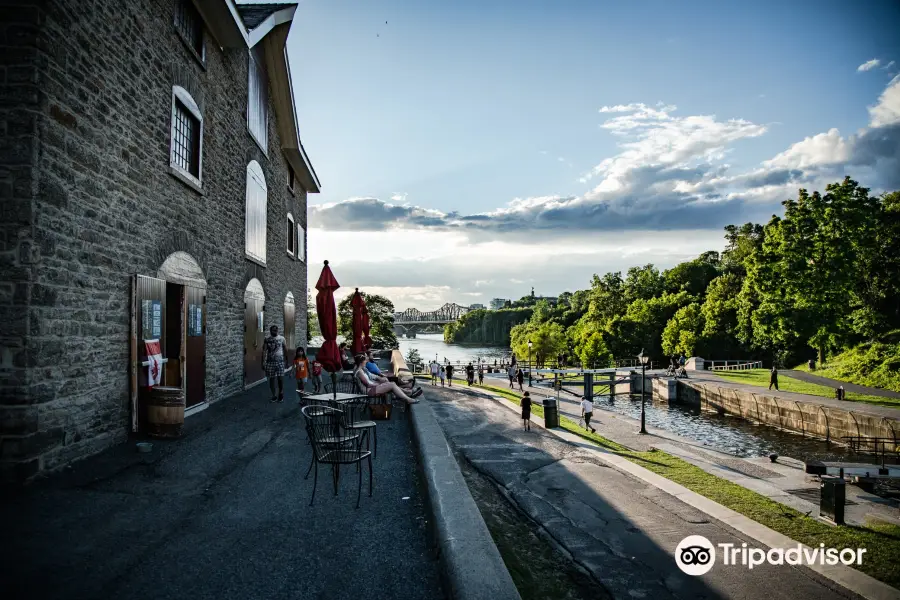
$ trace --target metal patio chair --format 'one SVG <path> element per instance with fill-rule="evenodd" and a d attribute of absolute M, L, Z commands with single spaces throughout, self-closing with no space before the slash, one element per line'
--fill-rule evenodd
<path fill-rule="evenodd" d="M 344 413 L 344 428 L 348 431 L 357 431 L 364 435 L 367 451 L 369 448 L 369 438 L 372 437 L 373 445 L 373 458 L 377 458 L 377 425 L 375 421 L 367 418 L 367 410 L 369 406 L 371 397 L 365 397 L 341 403 Z"/>
<path fill-rule="evenodd" d="M 337 494 L 341 464 L 356 464 L 358 468 L 358 494 L 356 508 L 359 508 L 361 493 L 362 475 L 361 462 L 367 459 L 369 471 L 369 496 L 372 497 L 372 453 L 361 448 L 361 432 L 344 429 L 344 411 L 334 408 L 320 406 L 314 407 L 307 406 L 302 409 L 312 447 L 312 467 L 314 467 L 314 485 L 310 505 L 313 505 L 317 486 L 318 464 L 330 464 L 332 468 L 332 475 L 335 497 Z"/>

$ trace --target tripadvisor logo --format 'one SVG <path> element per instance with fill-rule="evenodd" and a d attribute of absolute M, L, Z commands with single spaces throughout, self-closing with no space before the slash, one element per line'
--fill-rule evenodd
<path fill-rule="evenodd" d="M 779 565 L 826 565 L 833 566 L 839 563 L 846 565 L 860 565 L 867 550 L 863 548 L 846 548 L 842 549 L 826 548 L 824 544 L 812 548 L 801 545 L 785 549 L 781 548 L 773 548 L 766 550 L 759 548 L 749 548 L 745 542 L 739 546 L 732 543 L 721 543 L 714 546 L 706 537 L 695 535 L 684 538 L 677 546 L 675 552 L 676 565 L 685 573 L 694 576 L 702 575 L 710 571 L 715 563 L 718 553 L 724 566 L 741 565 L 751 569 L 762 564 Z"/>

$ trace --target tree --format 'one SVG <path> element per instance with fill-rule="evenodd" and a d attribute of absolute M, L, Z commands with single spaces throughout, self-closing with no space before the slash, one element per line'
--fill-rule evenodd
<path fill-rule="evenodd" d="M 449 343 L 466 343 L 505 346 L 510 346 L 510 331 L 514 326 L 527 321 L 531 318 L 534 309 L 528 308 L 489 310 L 480 309 L 471 311 L 461 316 L 459 320 L 445 325 L 444 330 L 444 340 Z"/>
<path fill-rule="evenodd" d="M 694 296 L 699 297 L 704 294 L 710 282 L 719 275 L 719 266 L 718 253 L 714 252 L 708 252 L 697 259 L 679 264 L 664 272 L 665 286 L 667 291 L 674 293 L 685 291 Z"/>
<path fill-rule="evenodd" d="M 390 300 L 385 297 L 379 295 L 360 292 L 365 302 L 369 313 L 370 323 L 370 336 L 373 341 L 373 346 L 384 348 L 397 348 L 398 344 L 394 328 L 394 306 Z M 351 294 L 341 300 L 338 306 L 339 333 L 348 339 L 352 339 L 352 310 L 351 303 L 353 295 Z"/>
<path fill-rule="evenodd" d="M 307 301 L 307 324 L 306 331 L 307 343 L 311 342 L 312 338 L 316 336 L 321 336 L 321 332 L 315 304 L 312 298 L 312 294 L 308 292 Z"/>
<path fill-rule="evenodd" d="M 422 364 L 423 360 L 417 348 L 410 348 L 408 352 L 406 357 L 406 361 L 409 365 L 418 364 Z"/>
<path fill-rule="evenodd" d="M 543 365 L 548 358 L 555 357 L 566 350 L 567 345 L 565 333 L 559 323 L 545 322 L 539 324 L 533 320 L 513 327 L 511 331 L 511 347 L 516 356 L 521 359 L 530 356 L 533 362 L 539 366 Z M 528 348 L 528 341 L 532 341 L 532 348 Z"/>
<path fill-rule="evenodd" d="M 694 352 L 700 339 L 704 324 L 704 321 L 700 305 L 695 302 L 678 309 L 674 315 L 668 322 L 662 334 L 662 350 L 666 356 L 681 353 L 687 356 L 694 356 Z"/>

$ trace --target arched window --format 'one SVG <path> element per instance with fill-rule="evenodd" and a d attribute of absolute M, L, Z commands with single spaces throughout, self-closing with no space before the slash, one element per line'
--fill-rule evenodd
<path fill-rule="evenodd" d="M 247 165 L 246 204 L 246 224 L 245 228 L 246 248 L 246 256 L 264 265 L 266 264 L 266 223 L 267 189 L 265 178 L 258 162 L 254 160 Z"/>

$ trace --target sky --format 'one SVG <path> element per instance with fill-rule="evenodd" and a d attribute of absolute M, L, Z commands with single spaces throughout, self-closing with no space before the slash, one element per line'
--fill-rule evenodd
<path fill-rule="evenodd" d="M 491 0 L 440 2 L 404 0 L 301 0 L 288 42 L 301 139 L 322 184 L 322 193 L 309 195 L 308 245 L 310 289 L 327 258 L 345 294 L 356 288 L 389 297 L 398 309 L 432 310 L 447 302 L 488 304 L 495 297 L 517 299 L 531 292 L 549 296 L 589 287 L 591 276 L 651 263 L 662 269 L 724 246 L 723 227 L 729 223 L 766 222 L 801 188 L 818 190 L 849 175 L 876 193 L 900 188 L 900 1 L 727 2 Z"/>

